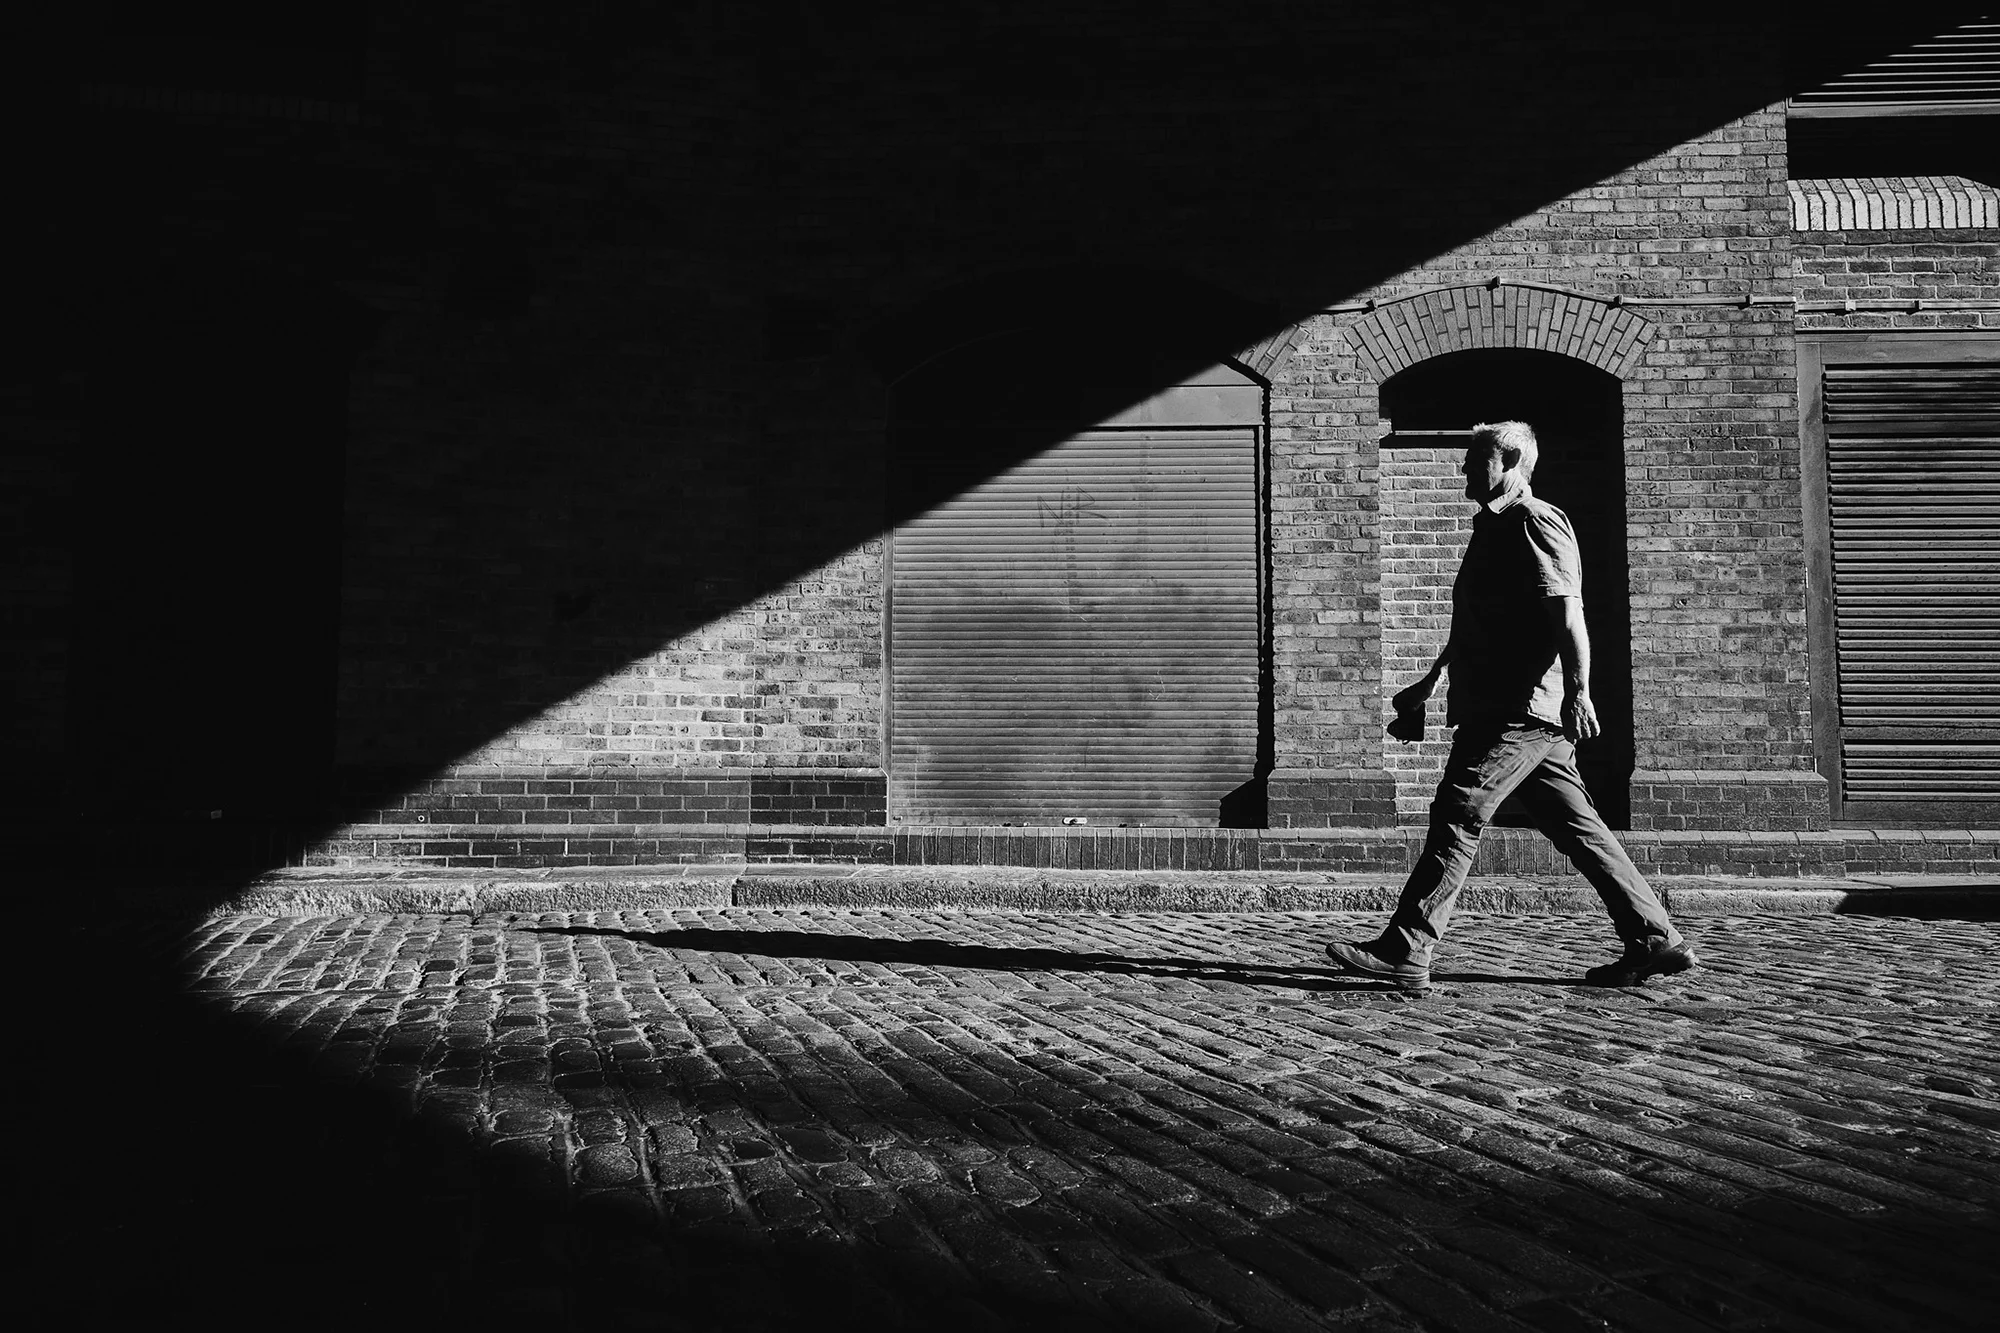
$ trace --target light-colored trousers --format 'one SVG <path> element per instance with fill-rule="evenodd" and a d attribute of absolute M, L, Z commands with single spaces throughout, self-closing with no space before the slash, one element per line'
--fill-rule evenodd
<path fill-rule="evenodd" d="M 1390 960 L 1426 963 L 1446 929 L 1488 821 L 1510 794 L 1517 795 L 1539 828 L 1599 893 L 1620 938 L 1629 945 L 1659 939 L 1671 944 L 1681 941 L 1661 902 L 1594 808 L 1575 765 L 1575 745 L 1557 730 L 1541 723 L 1460 725 L 1431 809 L 1428 837 L 1378 948 Z"/>

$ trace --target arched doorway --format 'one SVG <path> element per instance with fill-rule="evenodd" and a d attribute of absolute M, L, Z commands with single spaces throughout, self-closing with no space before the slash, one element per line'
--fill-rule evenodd
<path fill-rule="evenodd" d="M 891 820 L 927 824 L 1217 825 L 1226 821 L 1222 804 L 1268 764 L 1262 520 L 1265 386 L 1226 362 L 1191 370 L 1137 357 L 1052 357 L 1049 337 L 1022 333 L 983 339 L 930 363 L 897 385 L 892 400 L 886 750 Z"/>
<path fill-rule="evenodd" d="M 1566 511 L 1576 529 L 1583 567 L 1585 612 L 1593 650 L 1592 689 L 1604 735 L 1579 747 L 1579 767 L 1602 815 L 1613 828 L 1629 828 L 1629 784 L 1634 762 L 1630 604 L 1620 381 L 1615 376 L 1575 359 L 1542 350 L 1491 348 L 1453 352 L 1425 360 L 1392 376 L 1381 387 L 1381 414 L 1393 427 L 1384 449 L 1432 450 L 1438 455 L 1431 471 L 1447 463 L 1454 469 L 1470 426 L 1480 421 L 1522 420 L 1534 427 L 1542 450 L 1532 483 L 1536 496 Z M 1463 543 L 1456 539 L 1446 559 L 1429 561 L 1446 590 Z M 1527 823 L 1515 810 L 1503 809 L 1499 823 Z M 1454 470 L 1447 480 L 1453 494 L 1459 481 Z"/>

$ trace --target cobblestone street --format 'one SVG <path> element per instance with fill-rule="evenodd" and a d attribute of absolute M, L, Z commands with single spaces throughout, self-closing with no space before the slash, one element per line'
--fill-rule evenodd
<path fill-rule="evenodd" d="M 1082 914 L 731 910 L 495 917 L 221 918 L 168 947 L 156 997 L 79 1004 L 58 1043 L 79 1068 L 52 1114 L 77 1156 L 53 1162 L 70 1218 L 43 1239 L 95 1255 L 107 1308 L 227 1326 L 609 1329 L 1618 1329 L 1945 1329 L 1982 1327 L 1993 1309 L 2000 1152 L 1992 922 L 1739 916 L 1685 922 L 1705 966 L 1639 990 L 1598 992 L 1576 978 L 1614 951 L 1606 925 L 1592 917 L 1462 916 L 1421 999 L 1335 976 L 1318 953 L 1324 939 L 1365 935 L 1379 918 L 1326 913 Z"/>

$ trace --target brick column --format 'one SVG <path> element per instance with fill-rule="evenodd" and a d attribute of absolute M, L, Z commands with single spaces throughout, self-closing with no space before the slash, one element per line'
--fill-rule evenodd
<path fill-rule="evenodd" d="M 1269 780 L 1268 819 L 1272 827 L 1352 827 L 1394 823 L 1394 784 L 1383 767 L 1377 499 L 1379 422 L 1374 386 L 1345 333 L 1323 316 L 1302 326 L 1289 357 L 1271 371 L 1270 509 L 1276 767 Z"/>

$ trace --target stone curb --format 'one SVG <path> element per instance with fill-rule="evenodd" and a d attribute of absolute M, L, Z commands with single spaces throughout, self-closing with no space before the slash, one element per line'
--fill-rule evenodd
<path fill-rule="evenodd" d="M 1002 867 L 669 867 L 641 871 L 627 867 L 582 871 L 282 872 L 257 880 L 204 909 L 205 915 L 336 916 L 375 914 L 485 915 L 745 907 L 844 910 L 999 910 L 1061 912 L 1385 912 L 1394 906 L 1402 877 L 1250 872 L 1055 871 Z M 1753 880 L 1712 877 L 1656 877 L 1653 881 L 1672 912 L 1689 917 L 1771 913 L 2000 919 L 2000 878 L 1964 876 L 1873 876 L 1838 880 Z M 1507 876 L 1478 876 L 1466 886 L 1459 910 L 1506 914 L 1593 914 L 1602 910 L 1596 894 L 1581 878 L 1538 880 Z"/>

